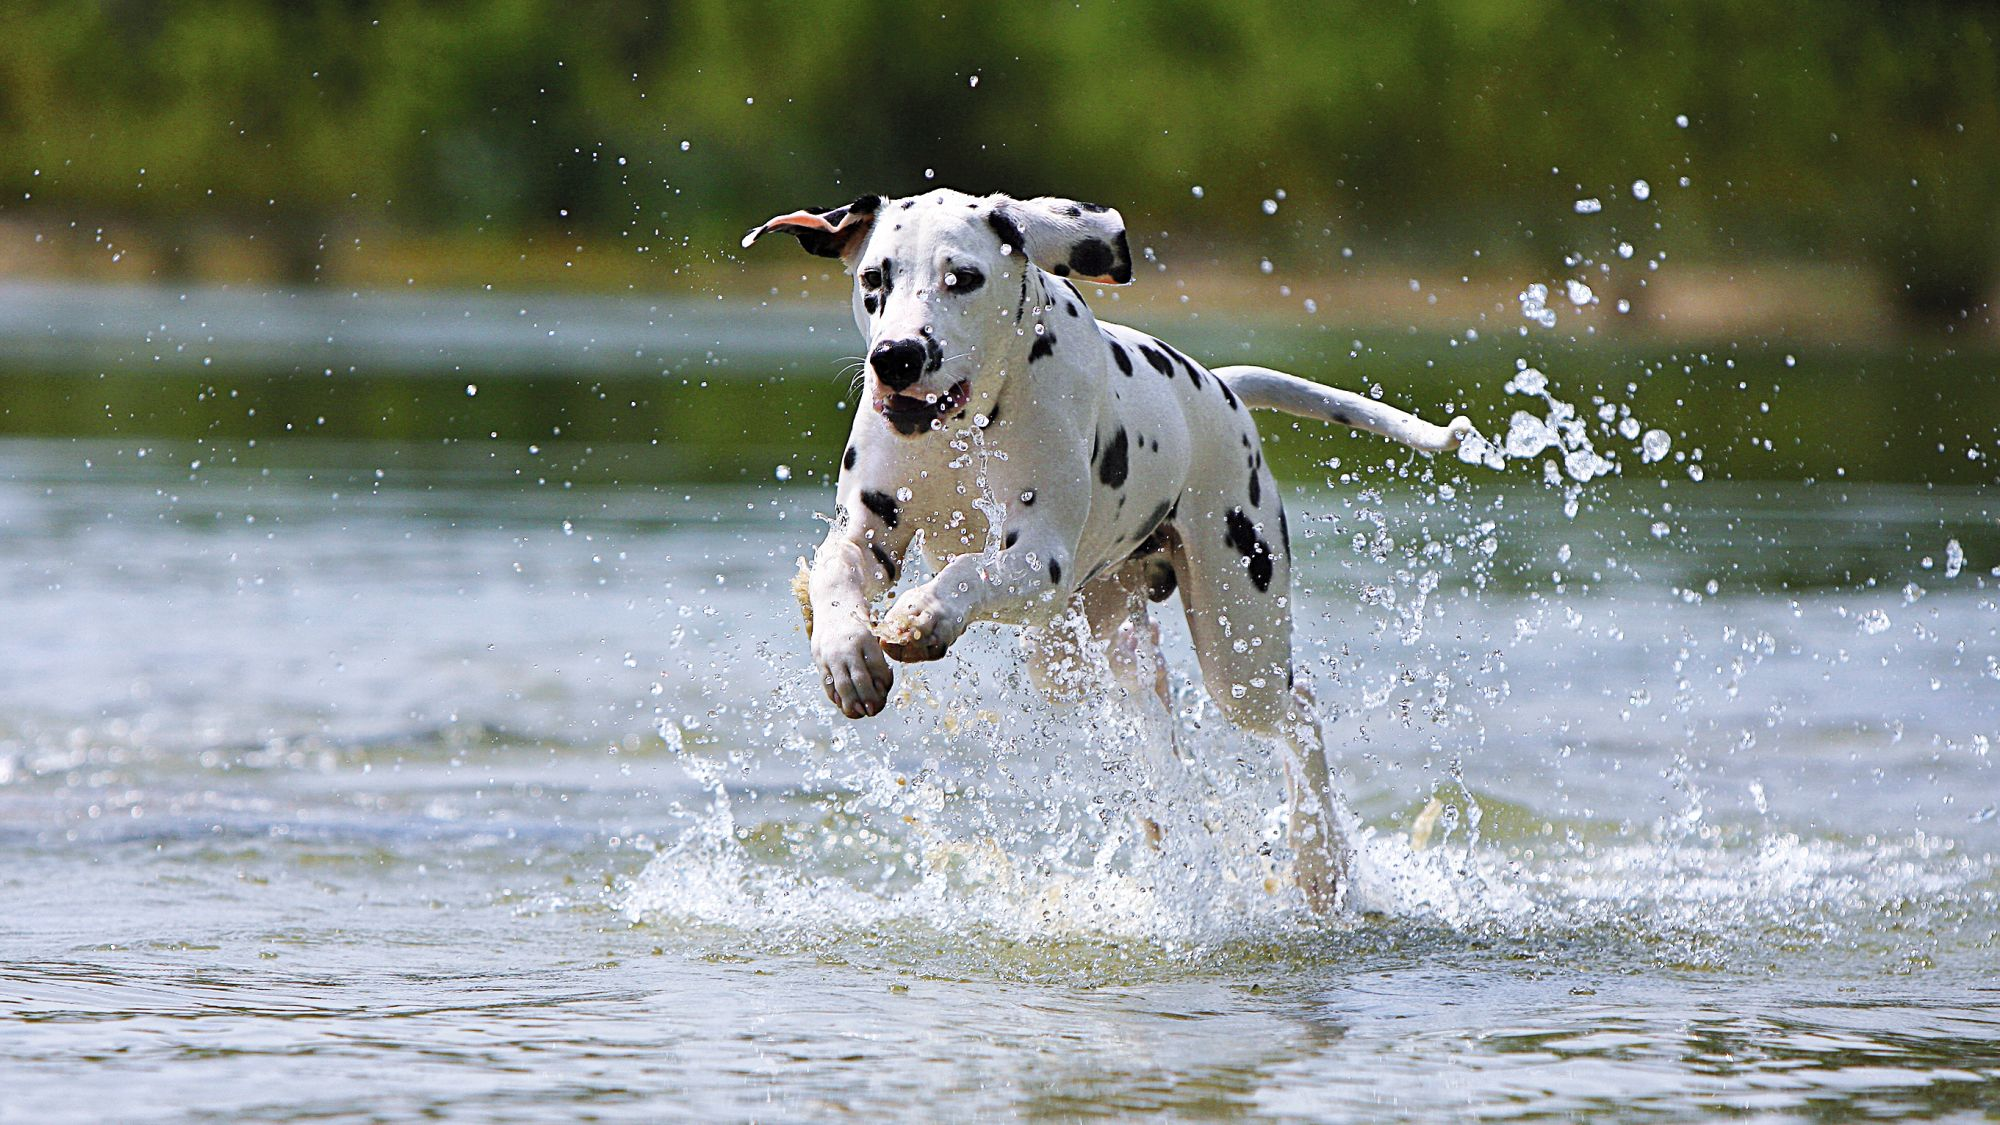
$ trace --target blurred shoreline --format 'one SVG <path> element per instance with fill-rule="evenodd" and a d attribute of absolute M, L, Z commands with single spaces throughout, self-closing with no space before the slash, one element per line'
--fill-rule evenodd
<path fill-rule="evenodd" d="M 361 365 L 413 374 L 471 369 L 637 373 L 801 360 L 853 351 L 848 282 L 836 264 L 775 251 L 764 260 L 735 261 L 735 248 L 718 246 L 706 261 L 678 264 L 564 234 L 518 240 L 372 237 L 323 258 L 306 281 L 292 278 L 251 239 L 217 240 L 189 253 L 166 254 L 144 240 L 69 232 L 59 240 L 19 222 L 0 224 L 0 368 L 82 369 L 142 362 L 168 366 L 219 363 L 312 371 Z M 1859 267 L 1777 259 L 1744 264 L 1583 260 L 1571 269 L 1482 261 L 1461 269 L 1432 260 L 1291 261 L 1280 264 L 1227 249 L 1149 260 L 1132 286 L 1092 294 L 1099 316 L 1220 346 L 1261 336 L 1394 332 L 1432 340 L 1441 348 L 1476 339 L 1519 338 L 1526 344 L 1734 345 L 1757 341 L 1871 349 L 1917 346 L 2000 353 L 2000 333 L 1989 303 L 1936 322 L 1914 323 L 1892 298 L 1888 283 Z M 1523 297 L 1534 285 L 1546 286 L 1553 328 L 1524 316 Z M 1572 282 L 1589 285 L 1581 305 Z"/>

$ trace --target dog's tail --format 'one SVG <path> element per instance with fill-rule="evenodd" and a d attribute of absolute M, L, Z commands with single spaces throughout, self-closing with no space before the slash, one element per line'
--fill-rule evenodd
<path fill-rule="evenodd" d="M 1218 368 L 1213 372 L 1249 406 L 1274 409 L 1299 416 L 1350 426 L 1394 439 L 1422 451 L 1434 453 L 1454 450 L 1474 429 L 1466 416 L 1454 417 L 1447 426 L 1439 426 L 1382 402 L 1264 367 L 1245 365 Z"/>

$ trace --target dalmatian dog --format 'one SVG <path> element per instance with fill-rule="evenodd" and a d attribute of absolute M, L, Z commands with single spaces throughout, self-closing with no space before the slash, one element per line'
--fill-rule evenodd
<path fill-rule="evenodd" d="M 1278 488 L 1264 460 L 1251 408 L 1264 407 L 1372 431 L 1428 452 L 1452 450 L 1472 428 L 1462 417 L 1441 428 L 1382 403 L 1258 366 L 1208 369 L 1158 338 L 1095 318 L 1077 284 L 1125 285 L 1134 279 L 1125 227 L 1116 209 L 1058 198 L 977 197 L 942 188 L 910 199 L 865 195 L 844 206 L 781 214 L 749 232 L 744 247 L 772 231 L 794 235 L 808 253 L 840 259 L 854 278 L 853 313 L 865 341 L 866 407 L 857 410 L 841 463 L 832 528 L 798 583 L 814 662 L 830 700 L 850 719 L 879 714 L 895 679 L 891 662 L 938 661 L 975 621 L 1025 625 L 1031 672 L 1047 687 L 1084 642 L 1056 624 L 1078 609 L 1123 691 L 1172 730 L 1166 671 L 1148 608 L 1179 591 L 1207 692 L 1232 723 L 1284 746 L 1294 877 L 1315 912 L 1336 908 L 1350 862 L 1310 696 L 1292 668 L 1288 528 Z M 878 621 L 870 606 L 896 585 L 909 547 L 917 535 L 935 576 L 901 593 Z"/>

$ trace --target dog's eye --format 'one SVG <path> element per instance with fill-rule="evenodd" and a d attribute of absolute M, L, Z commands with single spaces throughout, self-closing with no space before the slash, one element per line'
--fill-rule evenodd
<path fill-rule="evenodd" d="M 959 294 L 972 292 L 980 286 L 984 279 L 978 271 L 963 267 L 958 267 L 944 274 L 943 283 L 947 291 Z"/>
<path fill-rule="evenodd" d="M 883 282 L 883 272 L 878 268 L 870 267 L 863 270 L 860 275 L 860 281 L 864 288 L 872 290 L 880 288 Z"/>

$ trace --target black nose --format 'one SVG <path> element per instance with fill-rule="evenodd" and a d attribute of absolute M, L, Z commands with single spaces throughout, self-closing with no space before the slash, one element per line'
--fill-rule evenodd
<path fill-rule="evenodd" d="M 900 391 L 916 382 L 922 373 L 927 356 L 926 349 L 921 341 L 912 339 L 885 342 L 876 346 L 871 353 L 870 362 L 878 377 L 893 390 Z"/>

